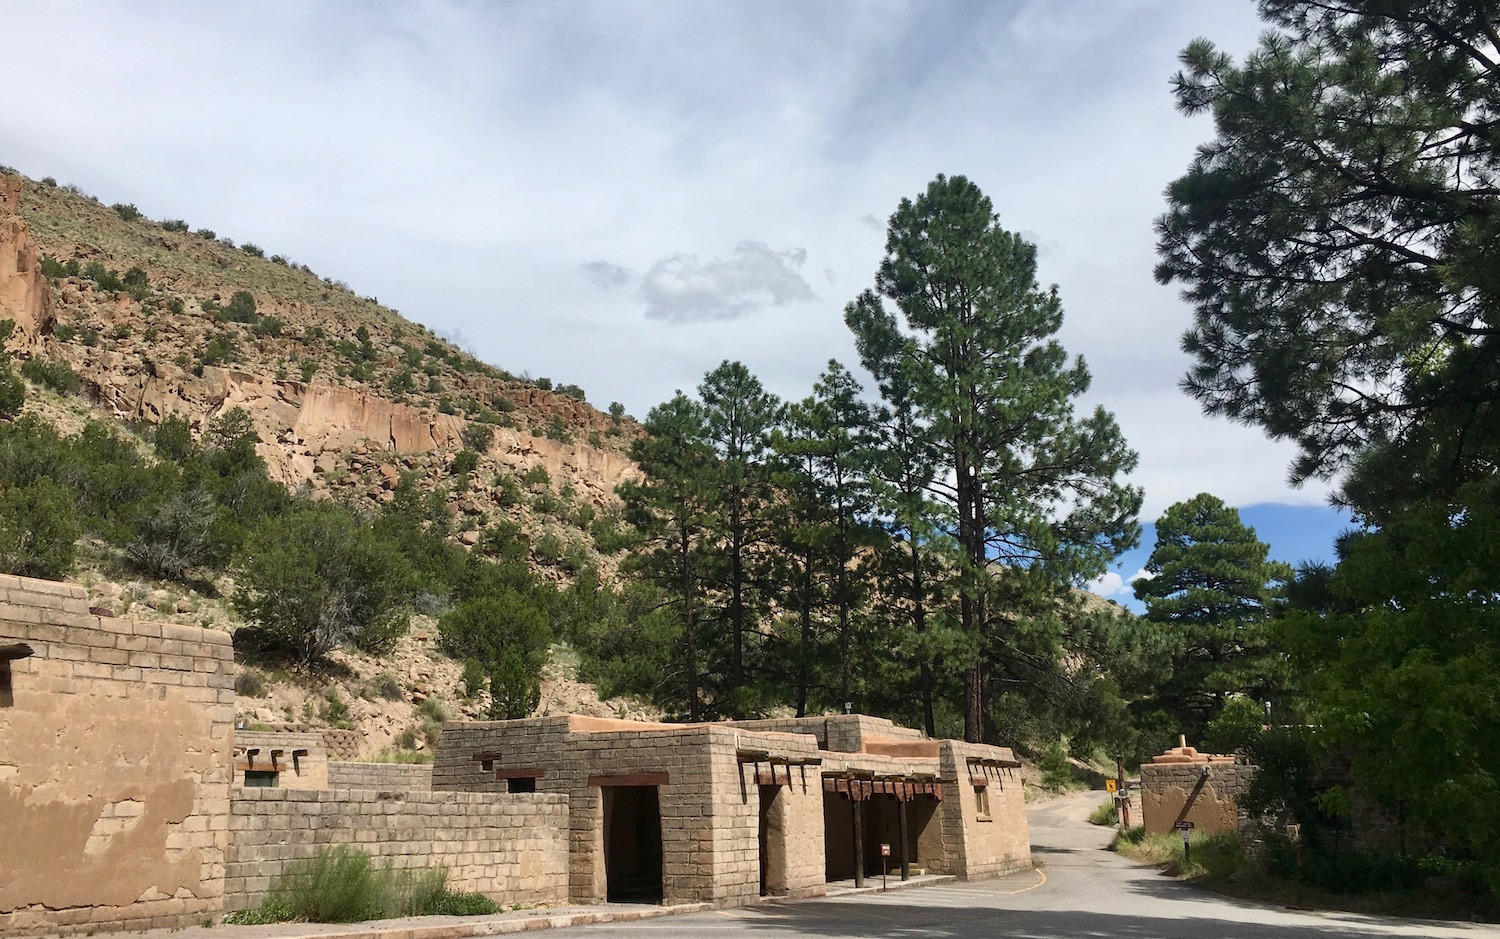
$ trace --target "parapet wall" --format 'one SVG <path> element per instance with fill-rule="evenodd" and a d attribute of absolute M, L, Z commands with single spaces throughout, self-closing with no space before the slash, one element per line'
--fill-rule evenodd
<path fill-rule="evenodd" d="M 228 633 L 91 615 L 81 586 L 0 575 L 0 881 L 0 934 L 80 932 L 109 928 L 174 927 L 200 921 L 222 910 L 229 810 L 231 733 L 234 710 L 232 650 Z"/>
<path fill-rule="evenodd" d="M 557 905 L 568 900 L 568 798 L 557 794 L 488 794 L 449 792 L 410 792 L 403 794 L 365 790 L 297 790 L 237 788 L 230 803 L 230 833 L 225 876 L 225 909 L 242 909 L 257 906 L 273 880 L 291 861 L 313 857 L 320 848 L 350 845 L 395 868 L 447 867 L 449 889 L 482 893 L 506 904 Z"/>
<path fill-rule="evenodd" d="M 357 789 L 402 792 L 432 792 L 433 768 L 431 764 L 405 764 L 350 762 L 334 762 L 327 765 L 328 787 L 336 789 Z"/>

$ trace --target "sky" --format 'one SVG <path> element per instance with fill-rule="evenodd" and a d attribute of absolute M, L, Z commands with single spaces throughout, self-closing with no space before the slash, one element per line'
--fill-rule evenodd
<path fill-rule="evenodd" d="M 1176 386 L 1188 363 L 1177 342 L 1191 315 L 1174 288 L 1155 284 L 1153 220 L 1164 211 L 1163 189 L 1212 135 L 1211 118 L 1179 115 L 1168 88 L 1179 50 L 1200 35 L 1241 57 L 1262 32 L 1251 0 L 1018 0 L 1006 2 L 661 2 L 29 3 L 0 0 L 11 42 L 0 62 L 0 163 L 76 185 L 108 202 L 133 202 L 154 219 L 177 218 L 312 266 L 451 338 L 495 366 L 582 386 L 598 407 L 618 400 L 640 416 L 726 359 L 741 359 L 775 394 L 801 399 L 830 359 L 856 362 L 842 307 L 871 284 L 883 252 L 885 218 L 939 173 L 969 176 L 993 199 L 1001 224 L 1038 244 L 1040 281 L 1058 286 L 1067 317 L 1059 339 L 1095 376 L 1082 407 L 1111 409 L 1141 461 L 1133 480 L 1145 489 L 1144 521 L 1203 490 L 1243 508 L 1275 555 L 1291 561 L 1329 557 L 1339 522 L 1322 484 L 1287 486 L 1292 446 L 1201 412 Z M 1122 601 L 1152 542 L 1147 540 L 1093 587 Z"/>

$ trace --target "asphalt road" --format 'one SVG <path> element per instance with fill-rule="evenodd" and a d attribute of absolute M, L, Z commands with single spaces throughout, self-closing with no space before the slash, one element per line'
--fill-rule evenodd
<path fill-rule="evenodd" d="M 1500 937 L 1498 927 L 1387 919 L 1353 914 L 1300 912 L 1223 898 L 1180 883 L 1103 850 L 1112 832 L 1086 823 L 1087 813 L 1103 799 L 1100 793 L 1083 793 L 1033 808 L 1029 815 L 1034 856 L 1042 870 L 992 880 L 941 884 L 886 893 L 764 904 L 755 907 L 562 930 L 563 935 L 639 935 L 655 937 L 850 937 L 1060 939 L 1253 939 L 1298 936 L 1361 939 L 1368 937 L 1428 937 L 1432 939 Z"/>

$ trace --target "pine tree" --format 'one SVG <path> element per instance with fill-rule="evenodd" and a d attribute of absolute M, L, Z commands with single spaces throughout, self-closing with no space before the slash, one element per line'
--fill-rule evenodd
<path fill-rule="evenodd" d="M 712 516 L 713 546 L 711 613 L 729 641 L 729 653 L 719 713 L 743 717 L 755 707 L 748 698 L 747 637 L 756 631 L 768 601 L 762 548 L 768 540 L 770 506 L 773 497 L 772 470 L 768 463 L 769 436 L 780 419 L 782 406 L 741 363 L 726 361 L 706 375 L 699 389 L 707 443 L 714 455 Z"/>
<path fill-rule="evenodd" d="M 1173 664 L 1171 674 L 1154 699 L 1176 718 L 1180 731 L 1198 739 L 1232 694 L 1245 693 L 1262 702 L 1272 683 L 1267 628 L 1280 586 L 1292 577 L 1290 566 L 1268 559 L 1269 547 L 1241 522 L 1238 512 L 1210 494 L 1203 493 L 1169 507 L 1156 524 L 1156 545 L 1145 567 L 1150 575 L 1134 582 L 1135 595 L 1146 605 L 1145 620 L 1160 627 Z"/>
<path fill-rule="evenodd" d="M 652 409 L 643 423 L 645 434 L 634 441 L 629 454 L 642 471 L 643 480 L 623 483 L 619 491 L 626 508 L 626 518 L 643 540 L 627 566 L 630 574 L 658 588 L 675 614 L 683 668 L 681 700 L 690 719 L 699 720 L 704 714 L 704 664 L 701 645 L 703 583 L 706 576 L 706 551 L 714 492 L 714 456 L 708 442 L 706 420 L 702 407 L 679 391 L 671 400 Z"/>
<path fill-rule="evenodd" d="M 1063 314 L 1055 288 L 1043 291 L 1036 282 L 1035 247 L 1001 227 L 989 199 L 967 178 L 939 176 L 917 200 L 904 199 L 891 218 L 875 291 L 866 291 L 846 309 L 846 321 L 882 371 L 902 373 L 924 433 L 944 460 L 926 490 L 947 539 L 952 543 L 961 630 L 979 650 L 965 666 L 964 737 L 977 742 L 984 735 L 985 667 L 1031 656 L 1015 617 L 1047 611 L 1066 586 L 1102 572 L 1108 560 L 1138 540 L 1139 491 L 1118 481 L 1136 462 L 1111 416 L 1101 408 L 1082 420 L 1074 416 L 1073 401 L 1088 389 L 1089 373 L 1081 360 L 1070 361 L 1055 336 Z"/>

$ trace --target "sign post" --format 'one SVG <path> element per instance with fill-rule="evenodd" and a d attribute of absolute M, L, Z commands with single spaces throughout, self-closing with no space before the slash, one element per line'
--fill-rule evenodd
<path fill-rule="evenodd" d="M 882 891 L 887 891 L 887 886 L 886 881 L 888 870 L 888 860 L 891 855 L 891 845 L 888 843 L 881 843 L 882 869 Z"/>
<path fill-rule="evenodd" d="M 1181 833 L 1184 849 L 1184 858 L 1185 862 L 1190 861 L 1190 832 L 1196 826 L 1193 822 L 1184 820 L 1177 822 L 1175 826 Z"/>

